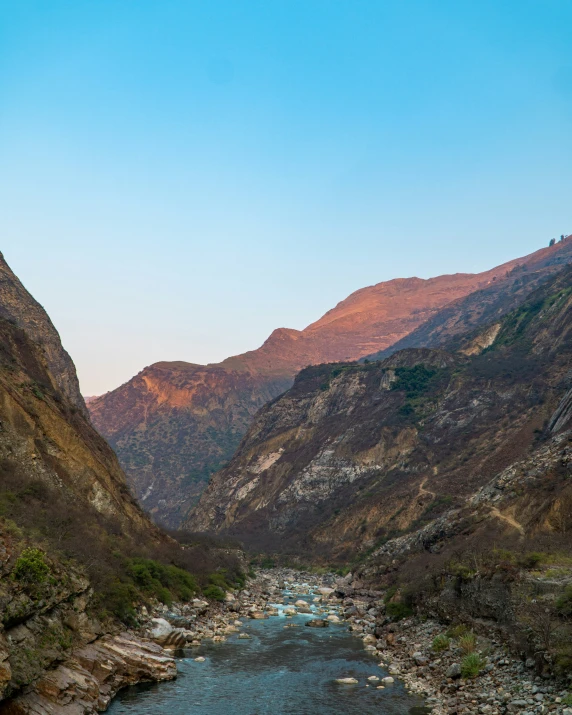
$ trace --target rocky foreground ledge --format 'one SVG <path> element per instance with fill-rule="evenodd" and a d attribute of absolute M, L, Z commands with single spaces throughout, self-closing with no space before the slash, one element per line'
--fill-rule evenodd
<path fill-rule="evenodd" d="M 9 715 L 89 715 L 106 710 L 114 696 L 123 687 L 145 681 L 160 681 L 174 679 L 177 673 L 175 660 L 171 654 L 160 646 L 147 639 L 142 639 L 129 631 L 117 635 L 104 637 L 73 652 L 71 657 L 54 669 L 49 671 L 23 695 L 0 706 L 2 713 Z"/>
<path fill-rule="evenodd" d="M 18 698 L 3 705 L 2 713 L 10 715 L 89 715 L 106 710 L 115 694 L 123 687 L 145 681 L 163 681 L 176 677 L 175 655 L 184 652 L 199 661 L 202 642 L 223 642 L 229 635 L 250 638 L 242 629 L 247 619 L 263 619 L 278 615 L 278 603 L 287 617 L 300 613 L 312 614 L 306 625 L 317 627 L 347 628 L 362 641 L 365 649 L 382 671 L 362 683 L 340 672 L 338 681 L 342 687 L 366 687 L 391 688 L 394 680 L 401 680 L 409 692 L 424 698 L 427 710 L 435 715 L 502 715 L 506 713 L 572 715 L 572 692 L 565 683 L 535 676 L 533 662 L 514 658 L 497 638 L 469 635 L 461 629 L 446 636 L 446 626 L 433 621 L 410 618 L 395 622 L 386 615 L 386 593 L 352 588 L 348 579 L 338 580 L 332 575 L 320 576 L 283 569 L 260 573 L 243 591 L 228 592 L 224 603 L 213 603 L 198 599 L 189 604 L 168 607 L 158 604 L 152 609 L 140 609 L 138 632 L 127 632 L 103 637 L 73 652 L 67 660 L 46 674 Z M 470 676 L 462 672 L 461 665 L 469 640 L 479 662 L 478 672 Z M 291 594 L 287 600 L 283 596 L 285 588 Z"/>

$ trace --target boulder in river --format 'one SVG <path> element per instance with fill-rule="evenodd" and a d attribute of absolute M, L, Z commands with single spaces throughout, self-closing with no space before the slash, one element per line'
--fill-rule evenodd
<path fill-rule="evenodd" d="M 169 622 L 162 618 L 153 618 L 151 621 L 151 628 L 149 632 L 149 638 L 164 648 L 171 649 L 176 649 L 184 647 L 187 641 L 186 633 L 184 629 L 178 628 L 174 628 Z"/>
<path fill-rule="evenodd" d="M 334 591 L 334 589 L 332 588 L 326 587 L 322 587 L 317 589 L 318 593 L 323 596 L 327 596 L 331 595 Z"/>
<path fill-rule="evenodd" d="M 335 680 L 336 683 L 343 684 L 357 684 L 358 680 L 354 678 L 348 677 L 346 678 L 340 678 Z"/>
<path fill-rule="evenodd" d="M 321 619 L 312 619 L 308 621 L 304 624 L 308 627 L 319 628 L 329 627 L 329 623 L 327 620 Z"/>

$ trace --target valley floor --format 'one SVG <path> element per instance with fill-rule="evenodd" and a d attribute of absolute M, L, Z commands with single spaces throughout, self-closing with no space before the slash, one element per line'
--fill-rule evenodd
<path fill-rule="evenodd" d="M 397 688 L 401 682 L 409 694 L 422 697 L 427 711 L 439 715 L 468 714 L 498 715 L 506 713 L 572 715 L 572 691 L 565 682 L 536 675 L 534 660 L 523 660 L 510 653 L 497 632 L 487 624 L 473 623 L 474 630 L 460 624 L 452 628 L 431 620 L 410 616 L 398 620 L 388 614 L 388 593 L 353 587 L 350 574 L 343 579 L 331 574 L 321 575 L 284 569 L 258 572 L 243 591 L 228 592 L 224 603 L 196 600 L 189 604 L 168 607 L 158 604 L 150 611 L 140 610 L 138 636 L 156 658 L 161 650 L 167 670 L 176 652 L 201 661 L 201 650 L 208 644 L 229 638 L 248 639 L 248 623 L 282 615 L 307 613 L 320 628 L 349 629 L 372 658 L 372 673 L 379 675 L 339 687 L 353 688 L 356 698 L 362 688 Z M 88 708 L 78 696 L 79 674 L 66 662 L 55 671 L 66 672 L 67 680 L 51 676 L 52 689 L 36 689 L 33 694 L 18 698 L 9 712 L 30 715 L 93 713 L 105 708 L 109 702 L 94 700 Z M 138 672 L 141 680 L 153 679 L 132 661 L 132 672 Z M 473 672 L 467 673 L 467 654 L 471 655 L 476 666 Z M 343 679 L 348 673 L 339 672 L 338 677 Z M 125 684 L 138 682 L 134 677 Z"/>

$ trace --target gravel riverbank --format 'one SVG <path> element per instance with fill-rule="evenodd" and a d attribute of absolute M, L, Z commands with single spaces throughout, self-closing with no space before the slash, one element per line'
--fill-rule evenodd
<path fill-rule="evenodd" d="M 460 628 L 446 636 L 447 628 L 439 623 L 408 617 L 396 623 L 387 617 L 383 592 L 353 591 L 346 582 L 332 575 L 321 576 L 284 569 L 275 569 L 257 574 L 244 590 L 228 593 L 224 603 L 209 603 L 198 599 L 190 604 L 173 608 L 159 607 L 153 613 L 141 612 L 141 633 L 166 648 L 199 659 L 203 641 L 223 641 L 231 634 L 238 634 L 239 639 L 249 637 L 246 625 L 250 619 L 272 618 L 282 611 L 286 616 L 305 612 L 309 617 L 306 624 L 316 627 L 347 628 L 359 639 L 372 657 L 372 665 L 381 666 L 383 671 L 363 682 L 348 683 L 347 687 L 392 687 L 392 680 L 401 680 L 408 691 L 424 698 L 427 709 L 437 715 L 471 714 L 500 715 L 506 713 L 572 715 L 572 706 L 567 705 L 571 693 L 562 682 L 540 678 L 535 675 L 533 662 L 524 662 L 511 656 L 499 640 L 477 636 Z M 478 675 L 465 678 L 466 655 L 472 652 Z"/>

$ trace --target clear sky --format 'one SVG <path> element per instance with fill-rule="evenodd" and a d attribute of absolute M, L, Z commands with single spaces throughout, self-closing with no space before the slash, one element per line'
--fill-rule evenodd
<path fill-rule="evenodd" d="M 275 326 L 302 328 L 357 288 L 394 277 L 481 270 L 546 245 L 551 237 L 572 232 L 572 1 L 561 0 L 0 0 L 0 247 L 9 263 L 49 312 L 77 366 L 84 394 L 97 394 L 112 389 L 155 360 L 211 362 L 259 345 Z"/>

